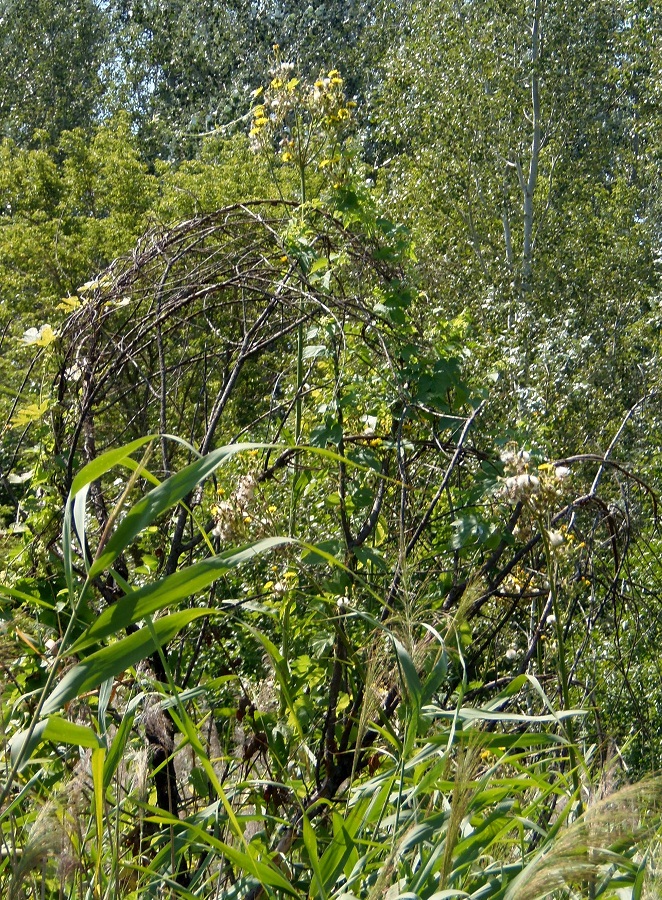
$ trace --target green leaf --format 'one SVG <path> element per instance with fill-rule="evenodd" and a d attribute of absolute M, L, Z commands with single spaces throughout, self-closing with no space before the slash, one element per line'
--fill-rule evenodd
<path fill-rule="evenodd" d="M 380 571 L 386 571 L 388 567 L 382 554 L 378 550 L 364 546 L 354 548 L 353 552 L 357 559 L 364 565 L 371 563 L 374 567 Z"/>
<path fill-rule="evenodd" d="M 168 825 L 175 824 L 188 830 L 192 837 L 203 846 L 207 846 L 216 851 L 218 856 L 225 857 L 232 862 L 239 872 L 253 876 L 264 885 L 283 891 L 290 896 L 301 897 L 300 893 L 294 888 L 281 871 L 272 864 L 263 863 L 253 855 L 257 851 L 252 844 L 245 844 L 247 852 L 234 848 L 218 839 L 204 829 L 198 826 L 189 819 L 180 820 L 163 813 L 157 816 L 150 816 L 148 820 L 159 824 Z"/>
<path fill-rule="evenodd" d="M 304 843 L 317 888 L 313 896 L 322 898 L 320 900 L 327 900 L 328 895 L 325 889 L 323 877 L 321 872 L 317 846 L 317 839 L 314 831 L 307 816 L 304 812 L 302 834 Z"/>
<path fill-rule="evenodd" d="M 420 707 L 423 694 L 423 690 L 421 682 L 410 654 L 398 639 L 391 635 L 396 652 L 405 687 L 411 702 L 418 708 Z"/>
<path fill-rule="evenodd" d="M 109 787 L 118 766 L 123 757 L 124 752 L 126 745 L 135 717 L 135 709 L 124 713 L 122 720 L 108 751 L 104 765 L 103 778 L 103 785 L 104 791 Z"/>
<path fill-rule="evenodd" d="M 516 714 L 518 713 L 493 712 L 483 709 L 477 709 L 469 707 L 462 707 L 459 711 L 443 710 L 434 706 L 424 707 L 424 713 L 450 720 L 457 718 L 466 723 L 477 721 L 507 722 L 521 724 L 532 724 L 557 723 L 561 720 L 574 717 L 587 715 L 589 710 L 576 709 L 560 710 L 552 714 L 534 715 Z"/>
<path fill-rule="evenodd" d="M 325 891 L 332 889 L 355 848 L 355 844 L 345 825 L 341 822 L 332 842 L 328 846 L 319 862 L 319 872 Z"/>
<path fill-rule="evenodd" d="M 77 653 L 111 635 L 117 634 L 159 609 L 177 604 L 181 600 L 192 596 L 205 588 L 224 573 L 266 551 L 293 541 L 287 537 L 275 537 L 261 540 L 241 548 L 229 550 L 210 559 L 204 560 L 129 594 L 102 612 L 70 649 L 69 653 Z"/>
<path fill-rule="evenodd" d="M 70 497 L 74 498 L 82 489 L 101 477 L 113 468 L 121 463 L 135 451 L 151 441 L 157 439 L 159 435 L 147 435 L 121 447 L 107 451 L 83 467 L 74 478 L 70 492 Z"/>
<path fill-rule="evenodd" d="M 88 578 L 92 579 L 108 568 L 121 552 L 132 543 L 136 536 L 148 526 L 163 512 L 176 504 L 221 465 L 237 454 L 247 450 L 272 448 L 273 445 L 250 443 L 243 443 L 222 447 L 197 460 L 153 489 L 129 510 L 91 566 Z"/>
<path fill-rule="evenodd" d="M 342 545 L 340 541 L 336 539 L 329 539 L 311 547 L 307 547 L 302 555 L 302 562 L 308 566 L 315 566 L 329 563 L 333 566 L 338 566 L 345 570 L 345 567 L 337 560 L 336 555 L 340 553 L 342 549 Z"/>
<path fill-rule="evenodd" d="M 150 655 L 157 649 L 148 628 L 142 628 L 137 632 L 92 654 L 68 671 L 45 703 L 43 709 L 45 715 L 52 713 L 77 696 L 93 689 L 107 679 L 114 677 Z M 166 644 L 185 626 L 199 617 L 220 614 L 218 609 L 203 608 L 182 611 L 159 619 L 153 625 L 160 645 Z"/>
<path fill-rule="evenodd" d="M 104 769 L 105 747 L 101 746 L 93 749 L 91 756 L 91 765 L 93 780 L 96 835 L 96 864 L 95 879 L 98 886 L 100 882 L 101 868 L 103 861 L 103 833 L 104 811 Z"/>
<path fill-rule="evenodd" d="M 13 765 L 20 757 L 23 761 L 22 765 L 26 764 L 35 748 L 44 741 L 49 741 L 88 748 L 97 749 L 103 746 L 103 742 L 95 732 L 89 727 L 73 723 L 57 716 L 52 716 L 37 723 L 31 733 L 29 729 L 20 732 L 13 736 L 10 742 L 11 759 Z"/>

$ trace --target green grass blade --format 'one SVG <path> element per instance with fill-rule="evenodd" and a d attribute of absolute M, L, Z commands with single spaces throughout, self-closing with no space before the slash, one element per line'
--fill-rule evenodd
<path fill-rule="evenodd" d="M 70 670 L 63 678 L 44 704 L 42 713 L 46 715 L 54 712 L 73 698 L 96 687 L 102 682 L 119 674 L 153 653 L 157 648 L 148 628 L 142 628 L 137 632 L 92 654 Z M 217 615 L 221 612 L 217 609 L 203 608 L 182 611 L 159 619 L 154 625 L 154 630 L 161 646 L 171 640 L 185 626 L 195 619 L 203 616 Z"/>
<path fill-rule="evenodd" d="M 241 873 L 252 875 L 265 886 L 272 887 L 284 892 L 288 895 L 301 898 L 301 894 L 297 891 L 283 873 L 275 865 L 262 862 L 254 855 L 254 848 L 248 843 L 248 851 L 243 851 L 231 846 L 217 838 L 204 829 L 198 826 L 189 819 L 181 820 L 163 813 L 156 816 L 150 816 L 147 821 L 165 825 L 173 825 L 178 828 L 184 828 L 201 844 L 216 850 L 220 857 L 225 856 L 236 868 Z"/>
<path fill-rule="evenodd" d="M 121 463 L 135 451 L 151 441 L 157 439 L 159 435 L 148 435 L 135 440 L 119 448 L 112 449 L 102 454 L 83 467 L 74 478 L 70 492 L 70 497 L 75 497 L 82 489 L 101 477 L 113 468 Z"/>
<path fill-rule="evenodd" d="M 100 893 L 101 869 L 103 861 L 103 834 L 104 812 L 104 800 L 105 794 L 103 785 L 104 779 L 104 769 L 105 747 L 98 747 L 92 750 L 91 765 L 93 781 L 94 807 L 96 830 L 96 863 L 95 880 L 97 893 Z"/>
<path fill-rule="evenodd" d="M 250 443 L 243 443 L 222 447 L 195 461 L 154 488 L 130 509 L 97 557 L 90 569 L 89 578 L 94 578 L 110 566 L 120 553 L 130 545 L 138 534 L 151 524 L 159 515 L 182 500 L 187 494 L 225 462 L 238 453 L 248 450 L 269 448 L 273 445 Z"/>
<path fill-rule="evenodd" d="M 325 891 L 331 890 L 356 848 L 355 843 L 345 826 L 341 821 L 333 840 L 323 854 L 319 862 L 319 870 L 322 883 Z"/>
<path fill-rule="evenodd" d="M 108 752 L 104 763 L 103 780 L 103 786 L 104 792 L 109 787 L 118 766 L 123 757 L 124 751 L 135 717 L 135 710 L 125 713 L 114 737 Z"/>
<path fill-rule="evenodd" d="M 404 646 L 395 636 L 391 635 L 391 639 L 394 645 L 407 694 L 411 702 L 416 708 L 420 708 L 423 692 L 423 688 L 414 663 L 410 655 Z"/>
<path fill-rule="evenodd" d="M 316 888 L 315 892 L 311 891 L 309 896 L 324 900 L 328 900 L 328 895 L 324 886 L 324 880 L 322 875 L 318 853 L 316 836 L 314 831 L 308 818 L 304 812 L 302 826 L 303 824 L 302 833 L 304 845 L 306 849 Z"/>
<path fill-rule="evenodd" d="M 167 606 L 172 606 L 204 589 L 226 572 L 269 550 L 292 542 L 288 537 L 273 537 L 261 540 L 241 548 L 229 550 L 210 559 L 203 560 L 156 582 L 131 593 L 103 611 L 69 650 L 70 653 L 77 653 L 109 636 L 117 634 L 151 614 Z"/>
<path fill-rule="evenodd" d="M 31 754 L 40 743 L 47 740 L 81 747 L 90 748 L 94 750 L 102 746 L 100 738 L 90 727 L 73 723 L 57 716 L 52 716 L 36 724 L 31 733 L 28 729 L 15 734 L 10 741 L 10 748 L 12 763 L 22 757 L 24 764 L 28 760 Z"/>

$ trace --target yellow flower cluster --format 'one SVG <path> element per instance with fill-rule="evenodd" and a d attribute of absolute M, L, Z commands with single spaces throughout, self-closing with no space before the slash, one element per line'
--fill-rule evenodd
<path fill-rule="evenodd" d="M 271 71 L 272 78 L 268 86 L 258 88 L 252 96 L 259 103 L 253 108 L 250 135 L 254 149 L 271 152 L 278 146 L 281 162 L 295 165 L 302 171 L 313 162 L 321 169 L 335 169 L 343 161 L 339 149 L 352 116 L 353 102 L 346 101 L 343 90 L 344 81 L 336 68 L 321 75 L 311 86 L 292 74 L 293 64 L 281 61 L 280 54 L 276 50 L 276 62 Z"/>

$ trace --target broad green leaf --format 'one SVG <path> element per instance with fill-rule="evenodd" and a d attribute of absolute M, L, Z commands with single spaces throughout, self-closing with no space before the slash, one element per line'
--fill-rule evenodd
<path fill-rule="evenodd" d="M 420 679 L 413 661 L 409 653 L 400 641 L 391 634 L 391 638 L 395 648 L 400 668 L 403 678 L 404 685 L 412 702 L 416 707 L 420 707 L 423 690 Z"/>
<path fill-rule="evenodd" d="M 461 890 L 450 889 L 447 889 L 437 892 L 429 896 L 428 900 L 454 900 L 454 898 L 470 898 L 470 895 Z"/>
<path fill-rule="evenodd" d="M 109 787 L 119 764 L 123 757 L 126 745 L 135 717 L 135 710 L 125 712 L 107 754 L 104 765 L 103 778 L 103 787 L 104 791 Z"/>
<path fill-rule="evenodd" d="M 42 742 L 47 740 L 57 743 L 62 743 L 82 747 L 96 749 L 103 746 L 102 741 L 96 733 L 89 727 L 70 722 L 58 716 L 52 716 L 37 723 L 32 732 L 28 729 L 15 734 L 10 742 L 12 764 L 20 757 L 25 765 L 35 748 Z"/>
<path fill-rule="evenodd" d="M 50 403 L 48 399 L 40 403 L 34 403 L 28 404 L 22 407 L 15 412 L 11 419 L 9 428 L 22 428 L 33 423 L 43 417 L 50 408 Z"/>
<path fill-rule="evenodd" d="M 589 711 L 581 709 L 560 710 L 554 714 L 534 715 L 529 715 L 496 711 L 492 712 L 487 710 L 468 707 L 462 707 L 459 711 L 445 710 L 435 706 L 427 706 L 422 709 L 424 714 L 439 718 L 453 720 L 457 714 L 458 719 L 468 723 L 475 721 L 485 721 L 506 722 L 522 724 L 558 723 L 560 720 L 587 715 Z"/>
<path fill-rule="evenodd" d="M 167 606 L 173 606 L 181 600 L 192 596 L 205 588 L 227 571 L 273 548 L 292 542 L 289 537 L 274 537 L 261 540 L 241 548 L 228 550 L 210 559 L 203 560 L 156 582 L 131 593 L 103 611 L 71 648 L 69 652 L 77 653 L 111 635 L 117 634 L 154 612 Z"/>
<path fill-rule="evenodd" d="M 341 822 L 332 842 L 328 846 L 319 862 L 319 872 L 325 891 L 331 890 L 336 882 L 340 874 L 344 869 L 355 847 L 355 843 L 344 824 Z"/>
<path fill-rule="evenodd" d="M 92 579 L 108 568 L 120 553 L 130 545 L 138 534 L 154 521 L 161 513 L 175 505 L 186 496 L 200 483 L 214 472 L 218 467 L 238 453 L 253 449 L 271 449 L 272 445 L 245 443 L 221 447 L 189 465 L 163 482 L 138 501 L 126 514 L 102 550 L 97 556 L 89 572 L 89 578 Z"/>
<path fill-rule="evenodd" d="M 44 606 L 44 601 L 38 596 L 27 593 L 16 589 L 4 584 L 0 585 L 0 597 L 4 597 L 16 599 L 33 605 Z"/>
<path fill-rule="evenodd" d="M 83 467 L 74 478 L 70 492 L 72 499 L 83 488 L 101 477 L 136 451 L 151 441 L 158 439 L 158 435 L 148 435 L 135 440 L 119 448 L 109 450 L 99 456 Z"/>
<path fill-rule="evenodd" d="M 441 648 L 438 651 L 438 657 L 430 673 L 426 679 L 422 689 L 423 693 L 421 699 L 421 703 L 425 704 L 429 702 L 446 678 L 448 671 L 448 659 L 445 649 Z"/>
<path fill-rule="evenodd" d="M 315 832 L 306 814 L 304 812 L 302 824 L 302 834 L 304 843 L 316 885 L 316 889 L 312 896 L 321 898 L 321 900 L 326 900 L 328 895 L 325 889 L 323 877 L 321 872 Z"/>
<path fill-rule="evenodd" d="M 96 868 L 95 877 L 98 886 L 100 883 L 101 868 L 103 861 L 103 832 L 105 791 L 104 790 L 104 769 L 105 747 L 100 746 L 92 749 L 91 760 L 91 766 L 93 779 L 94 803 L 96 834 Z"/>
<path fill-rule="evenodd" d="M 79 308 L 81 304 L 80 298 L 75 295 L 68 295 L 70 296 L 63 297 L 60 303 L 56 306 L 56 310 L 62 310 L 68 313 L 73 311 Z"/>
<path fill-rule="evenodd" d="M 92 654 L 68 671 L 45 703 L 42 711 L 45 716 L 54 712 L 75 697 L 95 688 L 105 680 L 116 676 L 150 655 L 157 649 L 147 627 L 143 628 L 133 634 Z M 159 619 L 153 624 L 160 645 L 167 644 L 183 627 L 199 617 L 219 614 L 220 610 L 203 608 L 186 610 Z"/>

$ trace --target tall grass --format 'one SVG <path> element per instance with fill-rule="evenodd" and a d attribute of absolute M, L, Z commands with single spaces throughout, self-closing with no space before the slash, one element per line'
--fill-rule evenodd
<path fill-rule="evenodd" d="M 292 573 L 313 550 L 331 572 L 346 573 L 345 562 L 293 538 L 273 535 L 219 553 L 201 524 L 206 554 L 168 575 L 122 577 L 116 564 L 148 530 L 164 520 L 223 465 L 258 445 L 222 446 L 160 483 L 149 471 L 149 437 L 100 456 L 75 477 L 64 516 L 62 633 L 57 652 L 46 662 L 42 687 L 30 697 L 6 690 L 3 702 L 6 766 L 0 805 L 2 895 L 12 898 L 284 898 L 331 900 L 443 900 L 453 898 L 528 900 L 545 897 L 641 898 L 652 895 L 662 786 L 656 779 L 599 795 L 602 770 L 592 749 L 581 746 L 576 737 L 585 709 L 557 708 L 535 676 L 519 675 L 488 702 L 467 682 L 459 617 L 428 616 L 422 602 L 404 618 L 385 623 L 349 600 L 337 604 L 312 589 L 270 604 L 242 603 L 213 589 L 226 578 L 252 580 L 268 555 L 285 553 Z M 121 467 L 128 473 L 105 531 L 93 533 L 85 511 L 91 484 Z M 226 666 L 223 646 L 204 645 L 205 627 L 217 620 L 232 625 L 243 652 L 257 660 L 252 678 L 240 664 Z M 180 656 L 192 651 L 186 629 L 215 665 L 196 683 L 186 685 Z M 94 585 L 110 577 L 123 592 L 111 606 L 98 607 Z M 324 641 L 345 651 L 325 656 Z M 328 451 L 299 449 L 333 457 Z"/>

